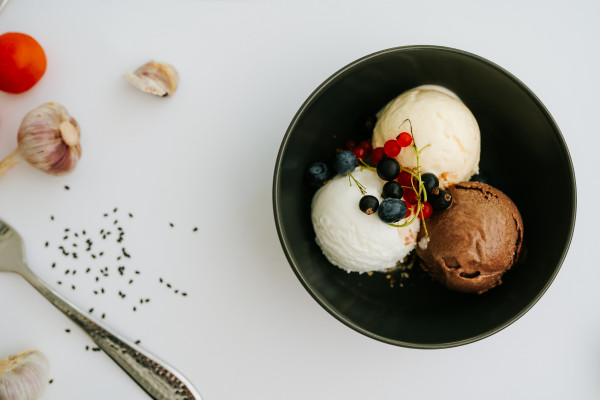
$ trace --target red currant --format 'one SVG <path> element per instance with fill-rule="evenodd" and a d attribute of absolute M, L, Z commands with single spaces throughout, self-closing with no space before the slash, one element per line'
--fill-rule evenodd
<path fill-rule="evenodd" d="M 407 132 L 403 132 L 398 135 L 397 141 L 400 147 L 405 147 L 409 146 L 412 142 L 412 136 Z"/>
<path fill-rule="evenodd" d="M 412 188 L 411 182 L 413 178 L 411 174 L 405 171 L 401 171 L 399 174 L 397 181 L 401 184 L 401 186 L 409 188 Z M 417 187 L 416 184 L 415 187 Z"/>
<path fill-rule="evenodd" d="M 360 147 L 364 149 L 367 153 L 372 150 L 372 146 L 370 142 L 366 140 L 362 140 L 358 145 L 358 147 Z"/>
<path fill-rule="evenodd" d="M 421 218 L 423 219 L 427 219 L 432 216 L 433 210 L 433 209 L 431 205 L 427 202 L 423 202 L 422 205 L 422 209 L 420 213 L 419 213 Z"/>
<path fill-rule="evenodd" d="M 352 151 L 357 158 L 357 159 L 363 160 L 366 154 L 366 150 L 364 148 L 360 147 L 357 146 L 352 149 Z"/>
<path fill-rule="evenodd" d="M 356 148 L 356 142 L 353 140 L 349 140 L 345 143 L 344 148 L 347 150 L 352 150 L 355 146 Z"/>
<path fill-rule="evenodd" d="M 396 140 L 389 140 L 385 142 L 384 147 L 384 151 L 387 156 L 391 158 L 393 158 L 397 156 L 400 152 L 401 151 L 401 147 L 400 146 Z"/>
<path fill-rule="evenodd" d="M 416 192 L 412 189 L 408 188 L 410 189 L 404 189 L 404 193 L 403 197 L 406 202 L 413 205 L 418 203 L 418 197 L 417 192 Z"/>
<path fill-rule="evenodd" d="M 374 148 L 371 154 L 371 161 L 374 166 L 377 166 L 383 157 L 384 155 L 384 149 L 383 147 Z"/>

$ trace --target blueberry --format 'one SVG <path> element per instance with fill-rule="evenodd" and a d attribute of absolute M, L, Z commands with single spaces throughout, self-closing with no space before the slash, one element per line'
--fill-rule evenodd
<path fill-rule="evenodd" d="M 479 173 L 472 176 L 470 180 L 471 181 L 481 182 L 484 183 L 488 183 L 488 178 L 486 174 L 480 171 Z"/>
<path fill-rule="evenodd" d="M 397 221 L 405 217 L 407 213 L 407 207 L 405 203 L 401 199 L 393 198 L 386 198 L 380 203 L 378 211 L 378 215 L 381 220 L 385 223 L 392 223 Z"/>
<path fill-rule="evenodd" d="M 382 159 L 377 165 L 377 173 L 380 178 L 387 181 L 391 181 L 395 180 L 398 176 L 400 171 L 400 166 L 396 159 L 388 157 Z"/>
<path fill-rule="evenodd" d="M 383 186 L 382 192 L 382 196 L 384 199 L 387 198 L 398 198 L 398 199 L 402 198 L 403 194 L 403 189 L 401 185 L 401 184 L 396 181 L 387 181 Z"/>
<path fill-rule="evenodd" d="M 360 210 L 364 212 L 368 215 L 370 215 L 377 211 L 377 210 L 379 206 L 379 200 L 375 197 L 371 195 L 364 195 L 359 202 L 359 206 Z"/>
<path fill-rule="evenodd" d="M 431 193 L 433 189 L 437 188 L 439 186 L 439 182 L 437 177 L 435 174 L 431 173 L 425 173 L 421 175 L 421 179 L 423 183 L 426 192 L 429 194 Z"/>
<path fill-rule="evenodd" d="M 335 170 L 340 174 L 344 174 L 347 172 L 351 172 L 355 169 L 357 161 L 357 157 L 355 155 L 352 151 L 344 150 L 346 151 L 342 151 L 336 155 L 334 166 Z"/>
<path fill-rule="evenodd" d="M 330 172 L 328 167 L 325 163 L 321 162 L 315 162 L 310 165 L 306 172 L 305 178 L 309 186 L 313 188 L 318 188 L 324 184 L 330 177 Z"/>
<path fill-rule="evenodd" d="M 446 209 L 451 205 L 452 201 L 452 196 L 449 192 L 438 187 L 438 188 L 433 189 L 428 199 L 428 200 L 434 211 L 438 211 Z"/>

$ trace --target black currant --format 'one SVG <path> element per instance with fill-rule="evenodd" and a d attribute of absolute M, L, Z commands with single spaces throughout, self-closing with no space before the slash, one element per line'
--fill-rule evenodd
<path fill-rule="evenodd" d="M 428 201 L 431 205 L 434 210 L 438 211 L 446 209 L 451 205 L 452 201 L 452 196 L 449 192 L 438 187 L 432 190 L 431 194 L 429 196 Z"/>
<path fill-rule="evenodd" d="M 436 175 L 432 173 L 425 173 L 421 175 L 421 179 L 423 183 L 426 192 L 429 194 L 431 193 L 433 189 L 437 188 L 439 185 L 439 181 Z"/>
<path fill-rule="evenodd" d="M 382 190 L 382 196 L 384 199 L 389 197 L 392 198 L 398 198 L 398 199 L 402 198 L 403 194 L 403 189 L 401 185 L 401 184 L 394 180 L 395 181 L 389 181 L 384 184 Z"/>
<path fill-rule="evenodd" d="M 379 206 L 379 200 L 375 197 L 371 195 L 366 195 L 361 198 L 359 202 L 359 209 L 368 215 L 370 215 L 377 211 L 377 210 Z"/>
<path fill-rule="evenodd" d="M 377 165 L 377 173 L 380 178 L 387 181 L 392 181 L 397 178 L 400 171 L 400 166 L 397 160 L 391 157 L 387 157 L 382 159 Z"/>

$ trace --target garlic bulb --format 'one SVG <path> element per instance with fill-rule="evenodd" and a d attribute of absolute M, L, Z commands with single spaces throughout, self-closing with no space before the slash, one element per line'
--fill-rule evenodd
<path fill-rule="evenodd" d="M 49 363 L 45 356 L 40 352 L 36 350 L 27 350 L 16 355 L 0 360 L 0 400 L 38 400 L 41 396 L 48 382 L 49 374 Z"/>
<path fill-rule="evenodd" d="M 73 170 L 81 156 L 81 147 L 79 142 L 80 134 L 80 129 L 76 120 L 70 116 L 67 110 L 59 104 L 50 102 L 44 104 L 29 112 L 23 119 L 18 132 L 18 148 L 0 163 L 0 177 L 18 161 L 22 158 L 35 167 L 49 174 L 56 175 L 63 175 Z"/>
<path fill-rule="evenodd" d="M 177 88 L 179 77 L 178 73 L 173 66 L 166 63 L 151 61 L 138 68 L 132 73 L 126 71 L 126 77 L 136 88 L 160 97 L 172 96 Z"/>

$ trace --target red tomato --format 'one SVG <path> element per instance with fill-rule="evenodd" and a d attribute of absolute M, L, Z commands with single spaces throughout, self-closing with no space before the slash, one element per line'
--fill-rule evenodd
<path fill-rule="evenodd" d="M 42 48 L 38 42 L 30 36 L 22 33 L 10 32 L 0 35 L 0 90 L 11 93 L 21 93 L 27 91 L 37 83 L 45 73 L 46 67 L 46 57 Z"/>

